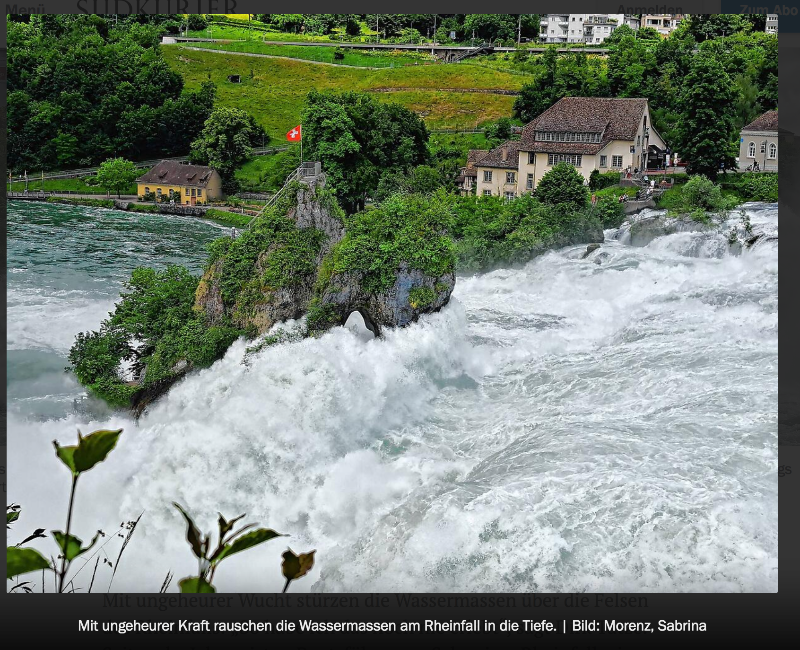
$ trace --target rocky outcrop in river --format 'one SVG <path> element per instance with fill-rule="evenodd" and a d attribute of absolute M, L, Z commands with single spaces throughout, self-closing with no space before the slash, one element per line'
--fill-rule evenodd
<path fill-rule="evenodd" d="M 365 286 L 365 271 L 338 271 L 327 269 L 333 247 L 343 239 L 345 232 L 342 212 L 324 189 L 324 177 L 318 177 L 314 182 L 300 184 L 296 192 L 296 201 L 287 214 L 298 231 L 312 231 L 319 243 L 310 264 L 305 265 L 304 272 L 295 272 L 284 282 L 264 281 L 248 284 L 233 301 L 225 299 L 223 288 L 226 281 L 226 267 L 239 261 L 224 255 L 214 261 L 203 276 L 196 292 L 195 309 L 206 314 L 208 324 L 214 325 L 230 317 L 238 327 L 261 334 L 278 322 L 300 318 L 312 308 L 324 314 L 324 318 L 315 318 L 312 330 L 316 333 L 337 325 L 343 325 L 353 312 L 359 312 L 370 330 L 379 335 L 384 328 L 402 327 L 417 320 L 421 314 L 437 311 L 447 304 L 455 284 L 455 276 L 452 272 L 434 277 L 414 268 L 407 262 L 399 264 L 395 271 L 395 282 L 387 291 L 373 291 Z M 276 256 L 285 255 L 286 246 L 279 242 L 268 242 L 267 247 L 259 253 L 250 273 L 251 279 L 266 278 Z M 319 281 L 323 274 L 327 280 Z"/>

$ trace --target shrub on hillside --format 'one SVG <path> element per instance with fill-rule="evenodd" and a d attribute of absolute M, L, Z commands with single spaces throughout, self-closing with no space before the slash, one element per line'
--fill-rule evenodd
<path fill-rule="evenodd" d="M 596 169 L 590 173 L 589 180 L 589 189 L 593 191 L 599 190 L 618 184 L 620 180 L 620 176 L 619 172 L 611 172 L 601 173 Z"/>
<path fill-rule="evenodd" d="M 599 197 L 597 203 L 593 209 L 594 214 L 602 224 L 604 228 L 616 228 L 620 226 L 625 219 L 624 206 L 618 199 L 611 196 Z"/>
<path fill-rule="evenodd" d="M 763 201 L 774 202 L 778 201 L 778 174 L 755 174 L 744 178 L 739 188 L 739 192 L 744 198 L 754 201 Z"/>
<path fill-rule="evenodd" d="M 712 211 L 724 209 L 725 205 L 725 200 L 722 194 L 721 187 L 703 175 L 698 175 L 692 177 L 686 184 L 683 189 L 683 196 L 686 206 L 691 209 L 699 209 L 708 211 Z"/>
<path fill-rule="evenodd" d="M 574 166 L 565 162 L 561 162 L 552 167 L 542 178 L 535 191 L 535 196 L 544 204 L 572 206 L 577 209 L 584 208 L 588 200 L 588 191 L 584 184 L 584 179 Z"/>

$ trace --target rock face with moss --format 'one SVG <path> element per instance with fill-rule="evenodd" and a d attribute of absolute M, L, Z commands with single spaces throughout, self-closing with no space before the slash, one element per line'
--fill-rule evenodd
<path fill-rule="evenodd" d="M 255 221 L 251 229 L 240 234 L 238 239 L 219 239 L 211 246 L 211 257 L 205 273 L 199 283 L 195 297 L 195 310 L 203 314 L 211 325 L 229 317 L 236 326 L 254 333 L 261 333 L 277 322 L 303 317 L 313 296 L 318 267 L 330 249 L 343 235 L 343 215 L 332 196 L 324 189 L 324 178 L 308 184 L 298 183 L 287 191 L 288 196 Z"/>
<path fill-rule="evenodd" d="M 394 282 L 389 287 L 377 292 L 368 291 L 365 272 L 351 271 L 339 273 L 332 276 L 316 306 L 328 315 L 327 323 L 311 323 L 317 331 L 345 322 L 352 312 L 360 312 L 368 329 L 378 336 L 385 327 L 402 327 L 417 320 L 422 314 L 439 310 L 447 304 L 455 284 L 455 275 L 452 271 L 438 276 L 429 275 L 418 269 L 412 269 L 403 262 L 397 270 Z"/>
<path fill-rule="evenodd" d="M 313 334 L 343 324 L 353 312 L 361 313 L 368 327 L 378 335 L 385 327 L 402 327 L 418 319 L 419 315 L 437 310 L 446 305 L 455 284 L 453 245 L 445 230 L 447 214 L 436 199 L 409 197 L 388 199 L 382 206 L 346 218 L 321 179 L 291 188 L 291 198 L 279 203 L 236 240 L 220 240 L 212 246 L 210 263 L 198 286 L 194 308 L 212 325 L 230 318 L 235 325 L 254 334 L 260 334 L 279 322 L 308 314 L 308 331 Z"/>

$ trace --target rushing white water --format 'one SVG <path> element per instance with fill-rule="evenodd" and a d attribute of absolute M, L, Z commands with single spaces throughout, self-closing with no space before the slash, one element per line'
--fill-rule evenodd
<path fill-rule="evenodd" d="M 117 414 L 90 422 L 77 413 L 50 420 L 9 409 L 9 498 L 24 505 L 22 521 L 29 527 L 61 528 L 69 480 L 52 453 L 51 440 L 70 441 L 76 428 L 125 427 L 119 448 L 79 483 L 76 531 L 84 537 L 146 512 L 115 577 L 114 590 L 156 591 L 168 569 L 179 578 L 196 570 L 173 500 L 183 504 L 211 531 L 217 514 L 241 515 L 290 535 L 225 561 L 214 580 L 221 591 L 281 589 L 280 554 L 288 545 L 299 552 L 317 548 L 317 566 L 292 591 L 777 591 L 777 207 L 754 204 L 746 207 L 756 231 L 773 235 L 737 256 L 729 254 L 724 234 L 682 233 L 661 237 L 640 248 L 624 245 L 609 231 L 603 248 L 582 260 L 583 246 L 547 254 L 518 269 L 459 279 L 451 303 L 441 312 L 373 341 L 340 327 L 319 338 L 267 348 L 243 365 L 246 342 L 238 341 L 218 363 L 181 381 L 137 423 Z M 71 319 L 40 324 L 29 336 L 62 348 Z"/>

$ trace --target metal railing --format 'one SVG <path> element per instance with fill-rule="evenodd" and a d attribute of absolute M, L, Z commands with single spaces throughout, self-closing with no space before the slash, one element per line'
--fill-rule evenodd
<path fill-rule="evenodd" d="M 283 186 L 267 201 L 263 207 L 247 224 L 246 229 L 250 229 L 253 222 L 257 219 L 269 208 L 274 205 L 281 196 L 285 193 L 287 189 L 293 182 L 311 179 L 318 177 L 321 173 L 321 163 L 317 161 L 301 163 L 287 178 Z"/>
<path fill-rule="evenodd" d="M 287 178 L 284 185 L 267 201 L 263 207 L 247 224 L 245 228 L 249 230 L 251 227 L 253 222 L 257 219 L 270 207 L 275 204 L 279 197 L 284 194 L 284 193 L 290 185 L 292 183 L 299 178 L 300 168 L 296 168 Z"/>

